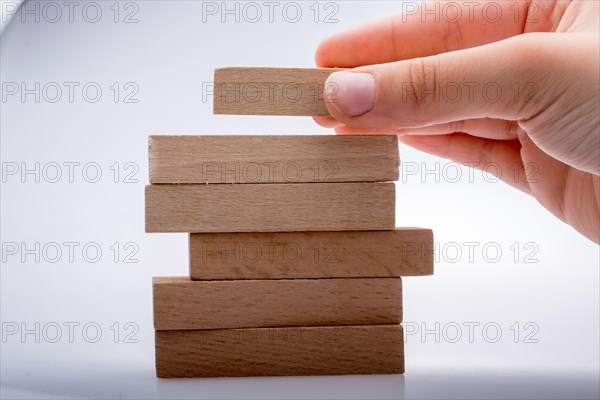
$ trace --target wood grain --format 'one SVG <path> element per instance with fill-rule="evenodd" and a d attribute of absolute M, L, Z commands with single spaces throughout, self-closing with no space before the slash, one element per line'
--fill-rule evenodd
<path fill-rule="evenodd" d="M 329 115 L 324 102 L 329 98 L 323 94 L 325 82 L 330 74 L 341 69 L 310 68 L 237 67 L 215 68 L 214 79 L 213 112 L 217 114 L 262 115 L 315 116 L 325 116 Z M 336 89 L 327 89 L 331 91 Z"/>
<path fill-rule="evenodd" d="M 208 233 L 190 234 L 189 240 L 190 262 L 190 277 L 195 280 L 244 279 L 340 278 L 417 276 L 433 274 L 434 267 L 433 248 L 433 234 L 430 229 L 414 228 L 398 228 L 387 231 L 296 232 L 260 233 Z"/>
<path fill-rule="evenodd" d="M 154 277 L 153 282 L 154 312 L 154 327 L 158 330 L 182 330 L 304 326 L 380 324 L 400 323 L 402 319 L 402 291 L 400 278 L 311 279 L 267 280 L 193 281 L 186 277 Z"/>
<path fill-rule="evenodd" d="M 395 183 L 302 183 L 298 184 L 220 185 L 146 185 L 146 232 L 188 232 L 192 233 L 213 232 L 256 232 L 303 231 L 382 230 L 394 229 L 395 220 Z"/>
<path fill-rule="evenodd" d="M 359 326 L 319 327 L 256 328 L 244 329 L 169 331 L 155 331 L 156 365 L 157 376 L 161 378 L 267 376 L 367 374 L 395 374 L 404 372 L 403 334 L 401 325 L 365 325 Z"/>
<path fill-rule="evenodd" d="M 365 182 L 398 180 L 399 161 L 397 136 L 365 136 L 307 135 L 300 136 L 227 135 L 200 135 L 196 136 L 149 136 L 149 159 L 150 183 L 289 183 L 312 182 Z"/>

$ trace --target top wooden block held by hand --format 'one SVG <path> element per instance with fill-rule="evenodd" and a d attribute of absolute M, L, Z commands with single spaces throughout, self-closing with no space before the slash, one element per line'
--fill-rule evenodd
<path fill-rule="evenodd" d="M 392 135 L 352 136 L 318 135 L 286 136 L 240 135 L 201 135 L 197 136 L 149 136 L 149 167 L 151 184 L 238 183 L 306 183 L 329 182 L 377 182 L 394 181 L 398 179 L 399 158 L 397 137 Z"/>
<path fill-rule="evenodd" d="M 315 68 L 278 68 L 256 67 L 229 67 L 215 69 L 214 77 L 213 110 L 214 114 L 257 115 L 314 116 L 328 116 L 329 114 L 325 105 L 328 96 L 323 94 L 326 80 L 330 74 L 341 69 Z M 336 87 L 327 87 L 327 93 L 335 93 Z"/>

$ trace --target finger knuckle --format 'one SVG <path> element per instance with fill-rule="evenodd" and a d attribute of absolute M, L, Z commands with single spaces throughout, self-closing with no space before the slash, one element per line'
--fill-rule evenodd
<path fill-rule="evenodd" d="M 439 101 L 440 90 L 438 58 L 434 57 L 423 58 L 411 60 L 408 64 L 406 75 L 406 86 L 409 92 L 407 96 L 407 101 L 409 106 L 414 108 L 414 111 L 419 112 L 431 107 L 431 105 Z"/>

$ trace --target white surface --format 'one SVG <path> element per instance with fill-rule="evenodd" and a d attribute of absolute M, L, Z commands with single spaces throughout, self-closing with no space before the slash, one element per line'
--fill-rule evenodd
<path fill-rule="evenodd" d="M 313 52 L 320 39 L 343 28 L 400 11 L 398 2 L 338 2 L 337 23 L 326 23 L 314 23 L 310 2 L 300 2 L 304 15 L 297 24 L 288 23 L 276 12 L 274 22 L 221 21 L 215 16 L 202 23 L 202 3 L 189 1 L 136 1 L 132 7 L 120 2 L 119 21 L 134 10 L 138 23 L 115 23 L 112 2 L 99 2 L 104 14 L 98 23 L 87 23 L 80 12 L 54 23 L 16 16 L 1 37 L 1 82 L 32 85 L 56 82 L 64 88 L 63 98 L 54 104 L 47 101 L 55 92 L 49 92 L 36 103 L 30 94 L 23 103 L 17 95 L 1 102 L 1 154 L 4 170 L 16 165 L 47 167 L 38 184 L 28 174 L 23 184 L 18 176 L 6 176 L 1 188 L 1 235 L 5 248 L 11 242 L 56 249 L 47 243 L 60 243 L 64 256 L 56 263 L 49 262 L 55 253 L 42 254 L 39 263 L 29 254 L 24 262 L 4 249 L 1 273 L 1 318 L 4 333 L 16 326 L 32 329 L 39 322 L 41 336 L 38 344 L 34 334 L 5 336 L 1 343 L 1 398 L 159 398 L 599 398 L 599 249 L 541 208 L 533 200 L 501 183 L 488 183 L 478 171 L 471 181 L 465 168 L 460 182 L 452 183 L 423 172 L 438 165 L 450 178 L 447 162 L 401 147 L 401 156 L 407 166 L 419 166 L 417 175 L 406 175 L 397 185 L 397 226 L 433 227 L 440 254 L 434 277 L 404 279 L 405 326 L 434 328 L 439 322 L 440 341 L 433 335 L 407 335 L 405 376 L 376 376 L 222 379 L 165 381 L 154 378 L 151 276 L 187 274 L 187 246 L 185 234 L 144 234 L 143 186 L 147 183 L 147 135 L 156 133 L 273 134 L 328 133 L 306 118 L 213 116 L 210 100 L 202 102 L 202 82 L 211 82 L 213 67 L 230 65 L 313 66 Z M 86 183 L 78 166 L 71 184 L 65 162 L 98 163 L 103 175 L 98 183 Z M 104 92 L 96 104 L 84 100 L 80 88 L 88 82 L 96 82 Z M 103 257 L 96 263 L 87 262 L 80 253 L 85 243 L 98 243 Z M 138 166 L 137 183 L 123 183 L 124 164 L 130 162 Z M 137 263 L 123 263 L 125 243 L 138 245 Z M 480 329 L 486 324 L 502 328 L 502 338 L 490 344 L 493 328 L 486 337 Z M 101 337 L 93 344 L 93 328 L 84 336 L 80 329 L 88 322 L 103 329 Z M 137 103 L 123 103 L 123 96 L 138 85 Z M 57 183 L 50 183 L 55 171 L 53 162 L 62 165 L 63 178 Z M 64 242 L 80 242 L 71 263 Z M 120 162 L 120 183 L 113 183 L 112 164 Z M 70 103 L 65 82 L 79 82 Z M 125 335 L 137 326 L 136 343 L 125 343 Z M 537 326 L 536 343 L 525 343 L 525 335 Z M 455 323 L 462 327 L 462 338 L 452 344 Z M 118 81 L 121 93 L 116 104 L 110 86 Z M 116 241 L 122 249 L 116 263 L 110 245 Z M 537 263 L 525 263 L 525 255 L 535 249 Z M 479 243 L 471 260 L 465 242 Z M 71 343 L 66 324 L 78 322 Z M 62 327 L 62 336 L 53 344 L 55 323 Z M 521 250 L 515 262 L 511 246 L 517 241 Z M 479 323 L 470 342 L 468 323 Z M 502 256 L 494 262 L 493 248 L 501 248 Z M 481 250 L 487 242 L 490 250 L 487 262 Z M 463 255 L 455 260 L 456 242 Z M 115 322 L 119 323 L 117 343 L 114 336 Z M 520 323 L 515 344 L 515 322 Z"/>
<path fill-rule="evenodd" d="M 5 27 L 12 18 L 17 12 L 22 1 L 23 0 L 0 0 L 0 34 Z"/>

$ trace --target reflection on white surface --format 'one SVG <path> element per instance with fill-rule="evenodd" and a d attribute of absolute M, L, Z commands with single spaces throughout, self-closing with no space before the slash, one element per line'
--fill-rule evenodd
<path fill-rule="evenodd" d="M 404 375 L 343 376 L 325 377 L 290 377 L 187 379 L 162 380 L 154 378 L 152 369 L 129 368 L 106 370 L 106 365 L 91 369 L 55 370 L 37 378 L 33 383 L 31 377 L 8 378 L 2 388 L 2 399 L 132 398 L 137 399 L 303 399 L 311 398 L 326 399 L 497 399 L 595 399 L 600 395 L 598 377 L 588 373 L 549 372 L 542 369 L 536 372 L 528 371 L 491 370 L 487 371 L 452 368 L 445 372 L 431 369 L 412 371 Z"/>

